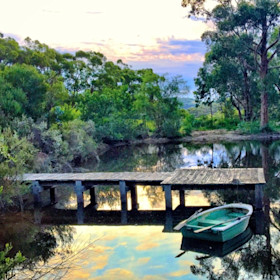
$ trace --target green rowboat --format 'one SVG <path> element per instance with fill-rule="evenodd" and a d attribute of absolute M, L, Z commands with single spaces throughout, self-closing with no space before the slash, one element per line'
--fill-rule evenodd
<path fill-rule="evenodd" d="M 213 208 L 202 212 L 196 213 L 186 220 L 178 224 L 174 229 L 181 231 L 183 236 L 189 238 L 194 238 L 211 241 L 218 242 L 224 242 L 229 240 L 237 236 L 246 230 L 248 226 L 249 220 L 253 212 L 253 208 L 250 204 L 236 203 L 230 204 Z"/>

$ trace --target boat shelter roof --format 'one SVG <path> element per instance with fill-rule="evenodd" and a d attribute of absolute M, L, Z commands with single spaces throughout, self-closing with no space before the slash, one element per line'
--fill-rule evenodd
<path fill-rule="evenodd" d="M 189 169 L 178 169 L 173 172 L 172 175 L 167 178 L 160 183 L 163 185 L 167 185 L 178 186 L 182 185 L 186 186 L 195 185 L 233 185 L 251 185 L 264 184 L 266 183 L 264 175 L 264 172 L 262 168 L 217 168 L 213 169 L 205 168 L 192 169 L 188 168 Z"/>

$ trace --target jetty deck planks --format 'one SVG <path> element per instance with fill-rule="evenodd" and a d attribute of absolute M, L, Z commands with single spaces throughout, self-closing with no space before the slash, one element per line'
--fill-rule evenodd
<path fill-rule="evenodd" d="M 217 186 L 222 185 L 234 186 L 239 185 L 251 185 L 266 184 L 263 168 L 232 168 L 228 169 L 216 168 L 218 169 L 200 168 L 196 169 L 190 168 L 185 169 L 178 169 L 173 172 L 102 172 L 80 173 L 36 173 L 24 174 L 21 181 L 55 182 L 58 184 L 61 182 L 74 182 L 76 181 L 101 183 L 105 182 L 112 183 L 116 183 L 123 181 L 137 183 L 153 184 L 157 183 L 160 185 L 185 186 L 200 186 L 213 185 Z"/>

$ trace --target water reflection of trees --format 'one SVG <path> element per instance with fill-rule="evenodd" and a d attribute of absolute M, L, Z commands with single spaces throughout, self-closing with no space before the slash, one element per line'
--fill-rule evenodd
<path fill-rule="evenodd" d="M 147 196 L 152 207 L 156 207 L 160 206 L 162 202 L 163 202 L 165 198 L 164 197 L 164 193 L 162 189 L 163 188 L 158 187 L 144 186 L 144 190 Z"/>
<path fill-rule="evenodd" d="M 91 166 L 87 164 L 87 168 L 91 170 L 100 172 L 105 171 L 115 172 L 130 171 L 171 171 L 182 166 L 183 162 L 181 152 L 181 145 L 141 145 L 139 146 L 134 146 L 120 147 L 112 149 L 107 152 L 100 157 L 100 162 Z"/>
<path fill-rule="evenodd" d="M 114 187 L 109 185 L 110 186 L 100 186 L 96 188 L 97 202 L 98 206 L 101 207 L 108 206 L 112 209 L 116 209 L 120 204 L 120 194 L 119 189 L 118 187 Z"/>
<path fill-rule="evenodd" d="M 41 262 L 45 264 L 54 256 L 58 253 L 58 246 L 59 248 L 59 254 L 65 256 L 71 253 L 70 246 L 73 240 L 73 228 L 68 226 L 51 226 L 34 225 L 32 217 L 28 215 L 24 215 L 11 217 L 12 221 L 7 215 L 0 229 L 0 240 L 1 246 L 7 243 L 11 243 L 13 247 L 10 255 L 15 255 L 19 250 L 26 257 L 26 261 L 23 264 L 22 270 L 35 270 L 37 275 L 40 271 Z"/>

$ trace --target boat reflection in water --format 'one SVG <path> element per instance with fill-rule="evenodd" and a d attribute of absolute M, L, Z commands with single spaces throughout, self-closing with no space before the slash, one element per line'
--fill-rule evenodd
<path fill-rule="evenodd" d="M 182 239 L 181 248 L 184 252 L 183 252 L 176 257 L 178 257 L 184 254 L 185 252 L 190 251 L 199 253 L 206 254 L 210 257 L 224 257 L 234 251 L 235 251 L 241 247 L 250 240 L 253 234 L 249 226 L 244 232 L 232 239 L 225 242 L 217 242 L 192 238 L 183 237 Z"/>

